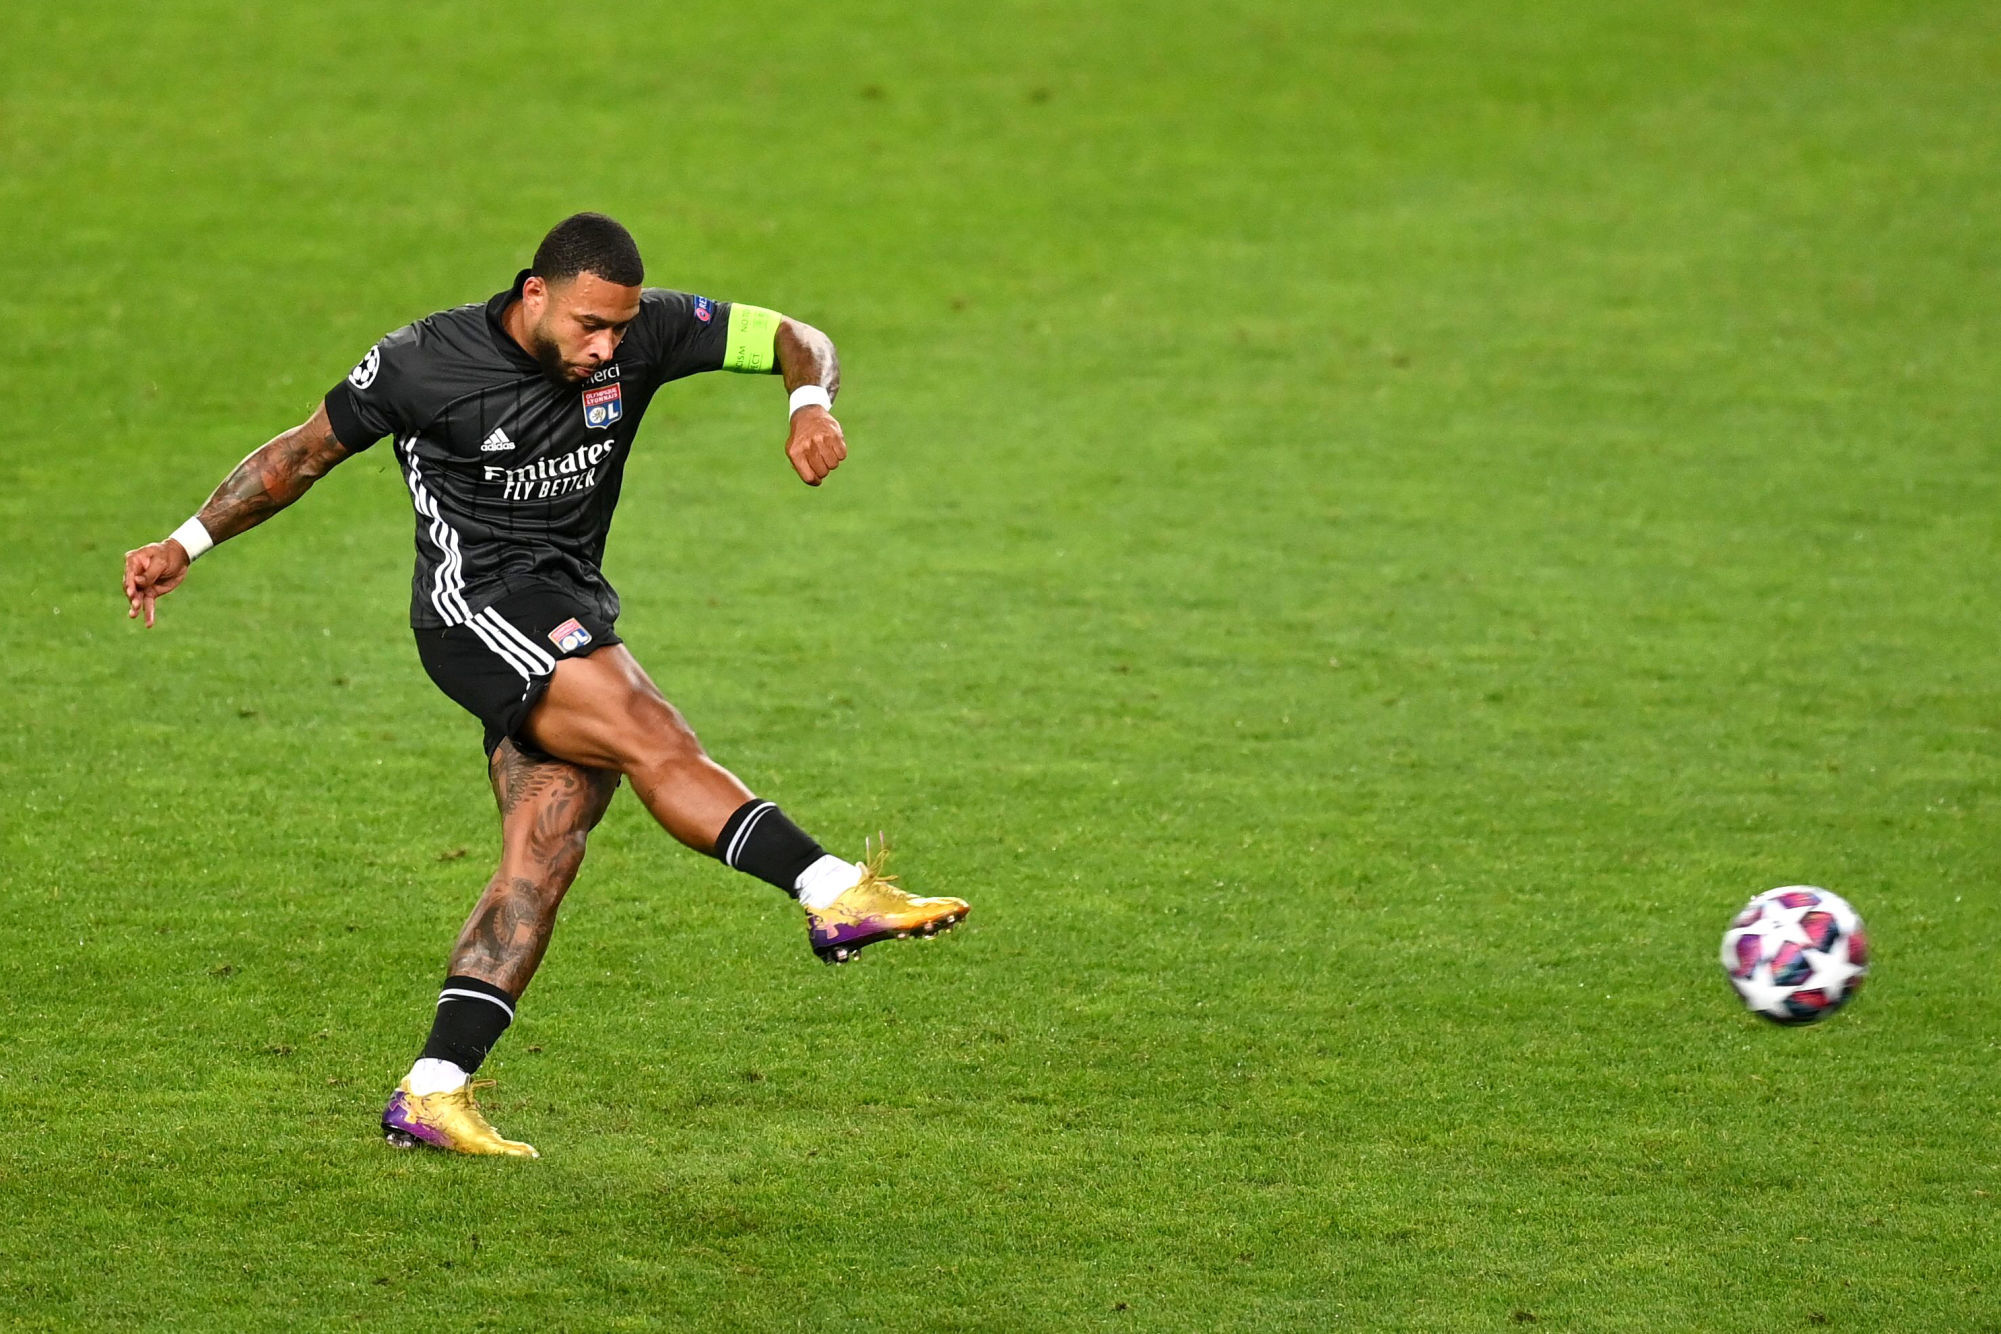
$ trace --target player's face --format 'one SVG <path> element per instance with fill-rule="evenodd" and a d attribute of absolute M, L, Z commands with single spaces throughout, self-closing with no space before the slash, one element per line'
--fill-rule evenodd
<path fill-rule="evenodd" d="M 550 377 L 565 384 L 579 384 L 611 360 L 640 307 L 641 287 L 616 285 L 589 271 L 570 279 L 548 283 L 531 276 L 523 287 L 523 308 L 528 322 L 530 349 Z"/>

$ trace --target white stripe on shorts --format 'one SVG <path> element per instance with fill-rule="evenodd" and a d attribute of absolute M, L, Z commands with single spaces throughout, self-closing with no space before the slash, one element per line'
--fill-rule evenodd
<path fill-rule="evenodd" d="M 503 617 L 490 606 L 479 614 L 488 624 L 509 637 L 519 646 L 525 656 L 536 665 L 538 674 L 548 674 L 554 672 L 555 660 L 551 655 Z"/>
<path fill-rule="evenodd" d="M 474 632 L 490 650 L 509 664 L 527 682 L 531 682 L 539 673 L 532 662 L 525 657 L 514 643 L 506 639 L 495 629 L 478 617 L 474 617 L 463 623 Z"/>

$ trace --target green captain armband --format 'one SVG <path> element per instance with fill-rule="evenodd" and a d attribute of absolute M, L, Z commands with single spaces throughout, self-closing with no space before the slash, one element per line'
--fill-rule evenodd
<path fill-rule="evenodd" d="M 775 336 L 782 317 L 778 312 L 750 305 L 732 304 L 729 315 L 722 369 L 733 372 L 768 373 L 777 370 Z"/>

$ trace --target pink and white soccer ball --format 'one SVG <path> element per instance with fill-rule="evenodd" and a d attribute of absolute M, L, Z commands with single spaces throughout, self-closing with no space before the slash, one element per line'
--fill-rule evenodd
<path fill-rule="evenodd" d="M 1868 945 L 1864 924 L 1852 906 L 1835 893 L 1813 886 L 1784 886 L 1754 896 L 1722 936 L 1721 964 L 1742 1000 L 1753 1012 L 1782 1025 L 1813 1023 L 1835 1012 L 1858 992 L 1867 973 Z"/>

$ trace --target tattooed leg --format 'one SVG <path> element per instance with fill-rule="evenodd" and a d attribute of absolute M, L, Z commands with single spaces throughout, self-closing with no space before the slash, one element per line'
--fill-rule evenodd
<path fill-rule="evenodd" d="M 510 741 L 503 741 L 492 757 L 490 773 L 502 823 L 502 861 L 462 931 L 450 961 L 450 974 L 487 980 L 517 998 L 526 989 L 547 948 L 560 903 L 580 868 L 587 836 L 602 817 L 619 782 L 617 773 L 558 761 L 526 759 Z"/>

